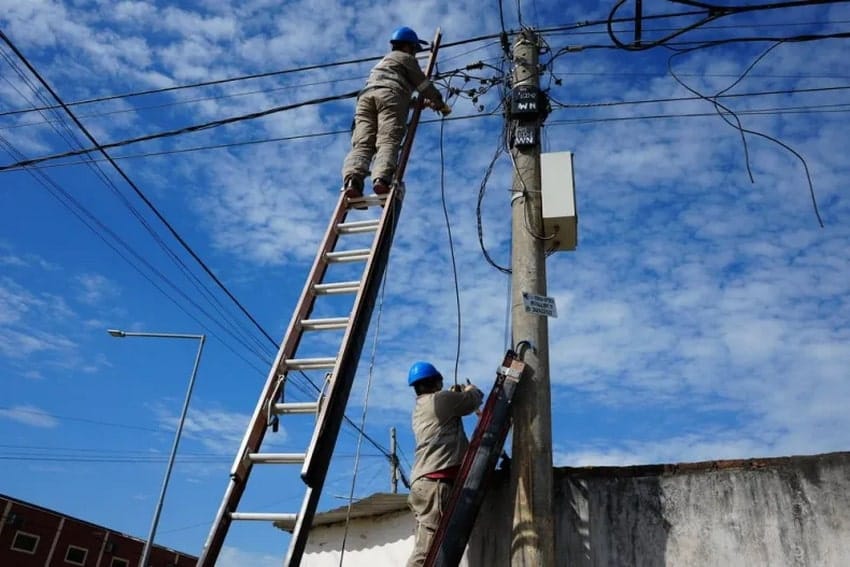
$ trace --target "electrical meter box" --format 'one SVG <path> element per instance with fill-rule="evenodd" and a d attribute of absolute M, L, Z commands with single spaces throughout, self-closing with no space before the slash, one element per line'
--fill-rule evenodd
<path fill-rule="evenodd" d="M 519 85 L 513 88 L 511 95 L 511 115 L 515 118 L 532 118 L 537 116 L 539 112 L 539 91 L 535 86 L 529 85 Z"/>
<path fill-rule="evenodd" d="M 544 244 L 547 250 L 575 250 L 577 243 L 577 213 L 576 208 L 572 152 L 554 152 L 550 153 L 542 153 L 540 157 L 542 198 L 542 207 L 544 234 L 547 239 Z"/>

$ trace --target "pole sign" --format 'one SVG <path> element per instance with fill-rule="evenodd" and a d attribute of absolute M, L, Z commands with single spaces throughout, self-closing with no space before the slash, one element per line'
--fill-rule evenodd
<path fill-rule="evenodd" d="M 557 310 L 554 298 L 546 296 L 531 294 L 526 292 L 522 292 L 524 308 L 526 312 L 538 315 L 557 318 Z"/>

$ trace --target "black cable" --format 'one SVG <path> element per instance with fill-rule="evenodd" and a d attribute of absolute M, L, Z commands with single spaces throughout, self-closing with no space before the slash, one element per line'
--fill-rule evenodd
<path fill-rule="evenodd" d="M 132 106 L 104 112 L 96 112 L 78 115 L 79 119 L 101 117 L 152 110 L 158 110 L 198 102 L 212 101 L 260 94 L 264 94 L 311 86 L 325 85 L 353 81 L 363 81 L 363 76 L 343 79 L 337 79 L 310 83 L 294 84 L 271 88 L 201 97 L 182 99 L 152 105 L 140 106 Z M 21 110 L 4 112 L 0 112 L 0 117 L 12 114 L 28 113 L 54 109 L 59 107 L 55 105 L 44 105 Z M 0 127 L 0 129 L 8 129 L 19 128 L 43 124 L 44 120 L 39 122 L 29 122 Z M 75 103 L 65 103 L 73 107 Z"/>
<path fill-rule="evenodd" d="M 702 112 L 632 116 L 621 116 L 596 118 L 574 119 L 554 120 L 547 122 L 547 126 L 570 126 L 590 124 L 598 124 L 610 122 L 620 122 L 684 118 L 693 118 L 716 117 L 718 112 Z M 850 103 L 833 105 L 820 105 L 797 107 L 779 107 L 763 109 L 745 110 L 739 110 L 735 112 L 741 116 L 747 115 L 764 116 L 779 116 L 787 114 L 812 114 L 835 113 L 845 113 L 850 112 Z"/>
<path fill-rule="evenodd" d="M 178 149 L 110 157 L 115 160 L 168 155 L 213 149 L 223 149 L 242 146 L 304 139 L 345 134 L 350 136 L 350 129 L 332 131 L 284 137 L 267 138 L 238 142 L 208 145 Z M 457 121 L 482 118 L 497 115 L 498 108 L 488 113 L 450 117 L 446 118 L 447 121 Z M 27 169 L 33 169 L 82 165 L 81 161 L 67 161 L 52 165 L 26 166 Z M 441 119 L 428 119 L 420 121 L 420 124 L 431 124 L 438 123 Z M 38 160 L 42 164 L 49 160 L 58 159 L 62 156 L 49 156 Z M 94 161 L 109 161 L 106 158 Z M 117 141 L 115 145 L 126 145 Z M 1 172 L 4 167 L 0 167 Z"/>
<path fill-rule="evenodd" d="M 99 97 L 66 103 L 67 106 L 76 106 L 109 101 L 119 99 L 130 98 L 194 88 L 212 86 L 235 82 L 283 75 L 307 71 L 380 60 L 384 56 L 373 56 L 369 57 L 323 64 L 315 64 L 293 69 L 274 71 L 240 76 L 168 87 L 138 91 L 121 94 L 107 95 Z M 0 113 L 1 116 L 25 113 L 36 111 L 63 108 L 58 104 L 39 108 L 21 109 Z"/>
<path fill-rule="evenodd" d="M 699 8 L 711 11 L 729 11 L 733 13 L 743 13 L 755 11 L 779 9 L 808 6 L 843 3 L 849 0 L 797 0 L 782 2 L 775 2 L 763 4 L 730 6 L 728 5 L 718 5 L 702 2 L 695 0 L 669 0 L 670 2 Z"/>
<path fill-rule="evenodd" d="M 444 142 L 444 126 L 445 122 L 441 120 L 440 127 L 440 176 L 441 198 L 442 206 L 445 220 L 453 273 L 456 304 L 457 326 L 457 336 L 456 353 L 454 369 L 454 383 L 456 387 L 459 384 L 458 379 L 458 372 L 461 347 L 461 333 L 462 327 L 461 310 L 459 286 L 455 254 L 450 221 L 446 199 L 445 188 L 445 165 Z"/>
<path fill-rule="evenodd" d="M 569 109 L 609 107 L 638 104 L 663 103 L 702 100 L 701 96 L 688 96 L 686 97 L 676 97 L 622 101 L 613 101 L 594 103 L 557 103 L 556 106 Z M 820 92 L 828 92 L 846 90 L 850 90 L 850 85 L 842 86 L 820 87 L 787 89 L 764 91 L 759 91 L 729 94 L 725 93 L 715 98 L 735 98 L 792 94 L 798 94 Z M 701 77 L 706 75 L 697 75 Z M 678 76 L 683 77 L 680 73 Z"/>
<path fill-rule="evenodd" d="M 205 263 L 132 180 L 98 143 L 88 130 L 76 117 L 71 109 L 67 107 L 55 91 L 11 41 L 1 29 L 0 37 L 24 64 L 72 119 L 88 139 L 102 154 L 106 158 L 119 174 L 130 186 L 181 245 L 213 280 L 218 286 L 239 308 L 268 340 L 277 348 L 277 343 L 238 300 Z"/>
<path fill-rule="evenodd" d="M 380 60 L 384 55 L 363 58 L 322 64 L 315 64 L 292 69 L 272 71 L 188 84 L 108 95 L 82 100 L 66 102 L 68 106 L 78 106 L 120 99 L 136 97 L 201 87 L 210 86 L 289 74 L 306 71 Z M 442 44 L 442 49 L 495 39 L 501 42 L 503 33 L 507 36 L 518 32 L 505 31 L 502 24 L 503 32 L 484 35 Z M 585 27 L 605 24 L 607 20 L 598 20 L 567 24 L 538 29 L 539 33 L 551 33 L 566 32 Z M 61 108 L 59 105 L 46 105 L 41 107 L 22 109 L 0 112 L 0 117 L 5 116 Z M 644 16 L 643 20 L 666 19 L 704 13 L 700 11 L 688 11 L 684 12 L 649 16 Z M 634 18 L 615 18 L 614 23 L 625 23 L 634 21 Z M 457 57 L 453 56 L 448 59 Z"/>
<path fill-rule="evenodd" d="M 36 158 L 0 167 L 0 171 L 4 171 L 31 165 L 50 160 L 73 156 L 96 151 L 105 152 L 105 150 L 137 143 L 159 139 L 215 128 L 229 124 L 258 118 L 301 107 L 356 97 L 359 91 L 354 91 L 348 93 L 315 99 L 292 104 L 279 106 L 261 111 L 226 118 L 195 125 L 169 130 L 112 143 L 98 144 L 94 147 Z M 69 108 L 67 112 L 71 112 Z"/>
<path fill-rule="evenodd" d="M 722 120 L 739 131 L 744 145 L 746 165 L 752 183 L 754 182 L 749 162 L 749 154 L 745 134 L 749 133 L 763 138 L 773 142 L 789 151 L 802 163 L 807 180 L 814 213 L 821 228 L 825 226 L 820 214 L 809 169 L 805 158 L 790 146 L 775 137 L 756 131 L 744 128 L 740 120 L 734 111 L 719 102 L 714 98 L 704 95 L 688 85 L 677 76 L 671 64 L 674 58 L 702 48 L 698 47 L 687 51 L 681 51 L 670 56 L 667 65 L 669 73 L 683 88 L 707 101 L 712 103 Z M 740 82 L 752 68 L 777 46 L 777 42 L 761 53 L 746 69 L 738 80 L 725 89 L 721 90 L 718 94 L 722 94 Z M 726 115 L 721 113 L 720 108 L 734 117 L 735 123 L 730 122 Z"/>
<path fill-rule="evenodd" d="M 119 200 L 130 212 L 146 230 L 167 256 L 171 258 L 201 295 L 205 297 L 224 320 L 229 320 L 237 331 L 243 332 L 238 322 L 225 308 L 219 300 L 159 235 L 141 214 L 117 187 L 113 181 L 99 165 L 92 160 L 91 156 L 86 155 L 85 163 L 100 180 Z M 57 118 L 57 124 L 50 123 L 55 132 L 68 143 L 71 148 L 81 148 L 82 146 L 61 115 L 55 111 L 47 111 L 53 113 Z M 4 50 L 0 50 L 0 54 L 17 74 L 23 83 L 28 86 L 38 99 L 43 103 L 47 102 L 39 90 L 11 58 L 7 56 Z M 235 338 L 245 347 L 255 353 L 262 359 L 265 355 L 254 350 L 244 341 L 230 333 Z M 33 104 L 19 89 L 4 76 L 7 81 L 27 103 Z M 258 349 L 263 347 L 249 333 L 243 333 L 247 341 L 254 341 Z M 191 302 L 203 313 L 212 320 L 216 320 L 195 303 Z"/>
<path fill-rule="evenodd" d="M 496 162 L 503 151 L 501 141 L 495 152 L 484 174 L 479 189 L 476 210 L 476 216 L 478 240 L 480 248 L 487 262 L 499 271 L 506 274 L 511 273 L 511 270 L 498 264 L 490 255 L 484 243 L 484 238 L 482 212 L 482 205 L 488 181 Z"/>
<path fill-rule="evenodd" d="M 701 8 L 707 11 L 700 13 L 705 16 L 700 20 L 677 30 L 657 40 L 650 42 L 644 42 L 638 45 L 624 43 L 618 39 L 613 29 L 613 23 L 619 21 L 613 17 L 626 0 L 619 0 L 610 11 L 606 25 L 609 37 L 614 45 L 621 49 L 632 51 L 643 51 L 667 44 L 672 39 L 703 26 L 708 23 L 722 17 L 750 12 L 827 4 L 845 3 L 849 0 L 797 0 L 789 2 L 781 2 L 743 6 L 721 6 L 689 0 L 669 0 L 673 2 Z M 730 39 L 723 42 L 736 42 L 740 39 Z M 819 38 L 831 37 L 836 35 L 827 34 Z M 779 38 L 772 38 L 767 41 L 777 41 Z M 835 34 L 840 37 L 844 34 Z M 768 39 L 760 39 L 764 41 Z"/>
<path fill-rule="evenodd" d="M 619 8 L 628 0 L 618 0 L 609 13 L 609 15 L 606 25 L 609 37 L 616 47 L 621 49 L 633 51 L 640 51 L 649 49 L 665 43 L 672 39 L 728 14 L 724 13 L 713 13 L 709 12 L 705 17 L 697 22 L 676 30 L 659 40 L 651 42 L 644 42 L 639 45 L 630 44 L 626 44 L 620 41 L 617 37 L 613 29 L 613 24 L 615 21 L 615 15 Z"/>
<path fill-rule="evenodd" d="M 45 80 L 40 75 L 4 33 L 0 29 L 0 37 L 13 51 L 74 121 L 81 130 L 104 156 L 130 185 L 183 246 L 220 287 L 249 318 L 276 348 L 277 343 L 259 324 L 242 305 L 218 279 L 173 228 L 118 165 L 103 149 L 79 121 Z M 389 457 L 389 453 L 345 416 L 346 420 L 362 433 L 371 443 Z M 318 391 L 318 387 L 302 371 L 301 375 Z"/>
<path fill-rule="evenodd" d="M 103 223 L 77 200 L 49 177 L 42 172 L 28 170 L 29 174 L 33 176 L 48 192 L 54 198 L 67 209 L 108 246 L 179 309 L 209 333 L 213 337 L 221 341 L 223 345 L 259 373 L 264 373 L 239 353 L 228 343 L 222 340 L 194 315 L 185 308 L 183 304 L 171 295 L 142 270 L 142 265 L 169 286 L 187 302 L 213 321 L 218 322 L 166 277 L 162 272 L 153 266 L 142 256 L 138 253 L 123 239 Z M 11 155 L 15 156 L 15 149 L 6 139 L 0 136 L 0 143 Z M 119 245 L 137 260 L 133 261 L 122 252 Z M 254 351 L 247 347 L 246 348 L 266 362 L 271 363 Z M 230 330 L 218 323 L 227 334 Z M 112 242 L 106 235 L 110 237 L 117 245 Z M 232 335 L 239 343 L 239 338 Z"/>

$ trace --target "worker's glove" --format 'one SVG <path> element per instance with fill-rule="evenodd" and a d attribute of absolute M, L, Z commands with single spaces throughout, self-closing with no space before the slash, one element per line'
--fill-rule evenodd
<path fill-rule="evenodd" d="M 436 109 L 443 117 L 450 115 L 452 111 L 452 109 L 447 103 L 443 103 L 440 107 Z"/>
<path fill-rule="evenodd" d="M 453 384 L 449 389 L 450 391 L 455 392 L 461 392 L 465 389 L 462 385 L 458 384 Z"/>

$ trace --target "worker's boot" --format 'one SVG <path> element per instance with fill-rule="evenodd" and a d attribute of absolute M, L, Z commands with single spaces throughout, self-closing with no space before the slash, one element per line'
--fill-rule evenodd
<path fill-rule="evenodd" d="M 380 196 L 385 195 L 390 192 L 390 187 L 388 183 L 382 178 L 376 178 L 373 182 L 373 190 L 375 194 Z"/>
<path fill-rule="evenodd" d="M 363 180 L 354 176 L 350 176 L 345 179 L 342 191 L 348 199 L 359 199 L 363 197 Z M 363 204 L 358 204 L 353 207 L 360 210 L 368 209 L 367 205 Z"/>

